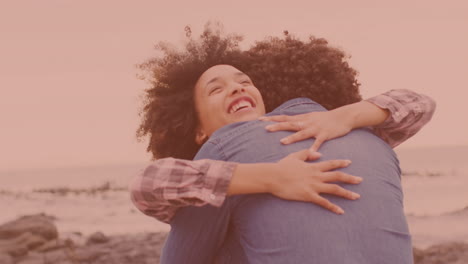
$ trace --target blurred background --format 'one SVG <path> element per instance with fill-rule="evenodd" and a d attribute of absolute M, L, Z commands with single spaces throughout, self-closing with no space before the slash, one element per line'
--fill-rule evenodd
<path fill-rule="evenodd" d="M 404 171 L 405 207 L 415 243 L 422 246 L 453 240 L 468 240 L 468 229 L 463 225 L 468 219 L 468 169 L 466 159 L 468 155 L 468 125 L 465 106 L 468 93 L 468 4 L 464 1 L 395 1 L 379 2 L 367 0 L 349 1 L 246 1 L 131 1 L 108 0 L 94 1 L 47 0 L 43 1 L 0 1 L 0 205 L 5 209 L 0 216 L 0 223 L 13 219 L 21 215 L 42 212 L 56 216 L 59 230 L 65 232 L 78 231 L 90 233 L 100 229 L 108 234 L 168 230 L 168 226 L 145 216 L 133 209 L 125 189 L 129 179 L 151 161 L 144 142 L 137 142 L 135 132 L 139 122 L 138 112 L 143 92 L 148 85 L 137 78 L 138 71 L 135 65 L 156 54 L 153 46 L 161 40 L 180 44 L 185 38 L 184 26 L 189 25 L 195 35 L 199 35 L 208 19 L 222 22 L 227 33 L 235 32 L 245 36 L 242 47 L 247 48 L 254 42 L 268 36 L 281 36 L 284 29 L 304 39 L 311 35 L 325 38 L 351 55 L 350 63 L 358 71 L 363 97 L 373 96 L 391 89 L 405 88 L 429 95 L 437 101 L 437 110 L 431 122 L 418 134 L 396 149 Z"/>

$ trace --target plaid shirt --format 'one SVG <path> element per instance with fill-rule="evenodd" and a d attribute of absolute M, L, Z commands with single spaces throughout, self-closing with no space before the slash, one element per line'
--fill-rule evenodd
<path fill-rule="evenodd" d="M 170 158 L 164 158 L 154 162 L 141 172 L 130 185 L 131 198 L 134 204 L 141 212 L 168 224 L 179 208 L 186 206 L 202 206 L 208 204 L 219 207 L 224 202 L 227 192 L 236 164 L 232 162 L 209 160 L 201 160 L 193 161 Z M 402 89 L 403 90 L 393 90 L 366 100 L 382 108 L 390 111 L 389 117 L 381 124 L 373 128 L 375 134 L 387 142 L 390 146 L 395 147 L 415 134 L 431 119 L 436 107 L 435 101 L 426 96 Z"/>
<path fill-rule="evenodd" d="M 389 144 L 393 148 L 405 141 L 414 135 L 426 124 L 430 121 L 434 113 L 436 106 L 436 102 L 430 97 L 404 89 L 390 91 L 366 100 L 384 109 L 388 109 L 390 113 L 389 117 L 380 125 L 373 127 L 374 133 Z"/>

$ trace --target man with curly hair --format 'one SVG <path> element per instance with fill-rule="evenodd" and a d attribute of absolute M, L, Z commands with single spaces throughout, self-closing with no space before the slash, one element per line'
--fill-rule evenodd
<path fill-rule="evenodd" d="M 136 185 L 133 198 L 138 208 L 147 214 L 171 223 L 172 229 L 164 250 L 162 263 L 210 263 L 217 250 L 221 250 L 219 261 L 242 263 L 411 263 L 411 242 L 402 208 L 398 165 L 394 154 L 389 147 L 367 130 L 341 131 L 335 134 L 293 125 L 331 118 L 331 113 L 346 113 L 363 106 L 379 113 L 378 118 L 358 126 L 375 125 L 374 132 L 394 147 L 418 131 L 430 118 L 434 109 L 434 103 L 425 97 L 405 91 L 393 92 L 369 101 L 351 104 L 360 101 L 356 72 L 348 66 L 341 51 L 328 47 L 324 40 L 310 38 L 308 44 L 288 36 L 283 40 L 276 38 L 261 42 L 245 53 L 236 49 L 238 37 L 223 38 L 206 30 L 200 46 L 191 41 L 187 46 L 188 53 L 171 52 L 166 46 L 167 56 L 162 60 L 153 60 L 144 65 L 152 70 L 156 80 L 152 89 L 148 91 L 149 100 L 144 110 L 146 114 L 139 135 L 151 134 L 149 149 L 156 158 L 171 156 L 178 158 L 192 158 L 202 142 L 207 141 L 196 157 L 245 163 L 258 162 L 274 162 L 292 152 L 313 144 L 317 149 L 324 140 L 347 134 L 339 139 L 329 141 L 320 149 L 325 159 L 353 158 L 353 166 L 342 169 L 349 174 L 333 174 L 343 176 L 351 174 L 365 176 L 364 184 L 348 187 L 366 196 L 357 203 L 326 196 L 332 203 L 317 195 L 323 206 L 338 213 L 345 207 L 348 213 L 339 217 L 310 204 L 288 201 L 266 194 L 232 196 L 225 199 L 227 183 L 222 187 L 214 187 L 212 196 L 183 195 L 182 188 L 187 193 L 186 184 L 176 192 L 165 206 L 151 204 L 157 196 L 164 197 L 169 189 L 154 190 L 155 185 L 147 180 L 164 170 L 155 170 L 150 165 Z M 265 99 L 265 109 L 284 116 L 269 119 L 289 122 L 274 124 L 271 131 L 288 129 L 298 131 L 295 135 L 288 132 L 268 133 L 260 121 L 214 123 L 219 116 L 227 115 L 219 109 L 206 107 L 211 101 L 200 96 L 201 91 L 206 91 L 208 95 L 220 93 L 231 100 L 227 114 L 245 116 L 261 105 L 261 97 L 255 97 L 252 82 L 238 79 L 247 74 L 253 79 Z M 284 186 L 271 193 L 281 198 L 292 200 L 307 200 L 290 198 L 292 188 L 286 196 L 286 181 Z M 315 99 L 330 109 L 352 104 L 329 112 L 317 103 L 305 98 L 293 99 L 278 107 L 280 101 L 304 96 Z M 284 146 L 274 144 L 287 135 L 285 144 L 311 137 L 315 138 Z M 211 177 L 209 170 L 202 170 L 191 180 Z M 180 165 L 194 167 L 195 163 L 177 161 Z M 344 197 L 354 194 L 341 188 Z M 217 194 L 216 189 L 224 189 L 224 194 Z M 405 109 L 400 105 L 409 102 Z M 228 188 L 227 193 L 236 194 Z M 211 198 L 219 201 L 209 203 Z M 391 119 L 385 121 L 390 112 Z M 221 206 L 217 208 L 206 204 Z"/>

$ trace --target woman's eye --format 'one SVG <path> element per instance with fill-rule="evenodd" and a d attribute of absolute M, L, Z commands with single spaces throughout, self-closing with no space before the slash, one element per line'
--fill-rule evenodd
<path fill-rule="evenodd" d="M 209 94 L 211 95 L 211 94 L 219 92 L 221 89 L 220 87 L 216 87 L 212 89 Z"/>

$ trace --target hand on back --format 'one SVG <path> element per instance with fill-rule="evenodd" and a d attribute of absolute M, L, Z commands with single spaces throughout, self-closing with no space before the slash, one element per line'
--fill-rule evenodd
<path fill-rule="evenodd" d="M 315 138 L 315 143 L 309 148 L 313 151 L 317 151 L 323 142 L 335 138 L 343 136 L 350 132 L 353 126 L 339 112 L 329 111 L 324 112 L 314 112 L 290 116 L 286 115 L 268 116 L 263 116 L 258 119 L 265 121 L 273 121 L 277 123 L 266 126 L 266 129 L 271 132 L 286 130 L 287 131 L 296 131 L 296 133 L 282 139 L 281 142 L 284 144 L 290 144 L 299 141 L 311 138 Z"/>
<path fill-rule="evenodd" d="M 333 171 L 336 169 L 346 167 L 351 163 L 349 160 L 332 160 L 314 163 L 304 162 L 307 160 L 315 160 L 319 158 L 320 154 L 306 149 L 289 155 L 276 163 L 277 169 L 276 173 L 272 176 L 273 180 L 271 181 L 270 192 L 276 196 L 287 200 L 291 200 L 311 202 L 323 207 L 338 214 L 344 214 L 343 209 L 319 195 L 322 193 L 330 194 L 342 197 L 347 199 L 354 200 L 360 198 L 359 194 L 347 190 L 332 182 L 339 182 L 351 184 L 357 184 L 361 182 L 362 178 L 354 176 L 338 171 Z"/>

